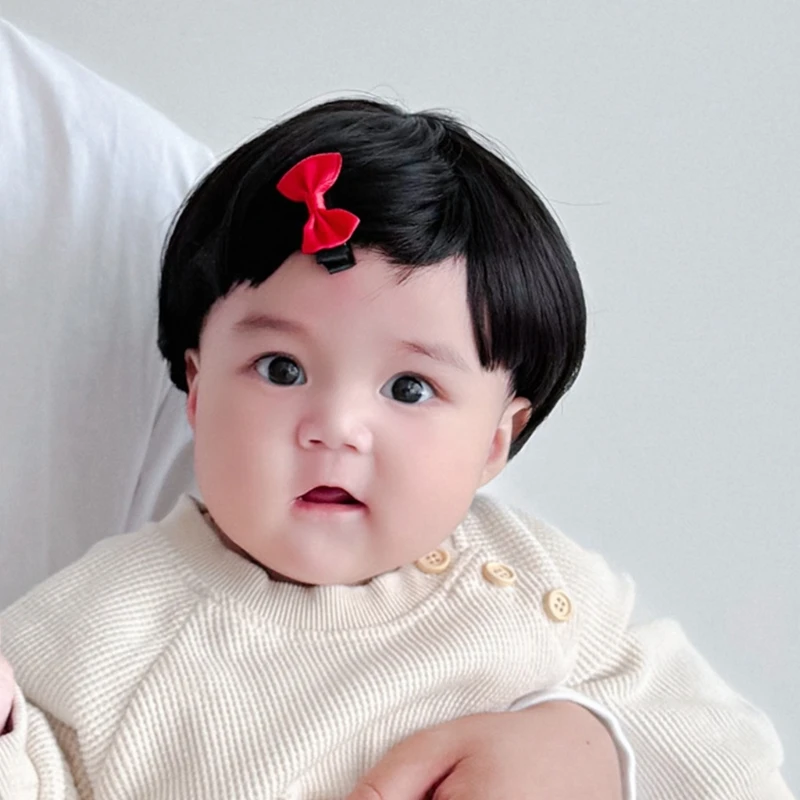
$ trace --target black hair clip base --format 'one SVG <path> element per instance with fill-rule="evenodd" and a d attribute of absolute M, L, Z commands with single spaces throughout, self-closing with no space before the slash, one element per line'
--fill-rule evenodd
<path fill-rule="evenodd" d="M 316 253 L 316 260 L 326 268 L 331 275 L 348 269 L 356 264 L 352 248 L 348 242 L 336 247 L 323 250 Z"/>

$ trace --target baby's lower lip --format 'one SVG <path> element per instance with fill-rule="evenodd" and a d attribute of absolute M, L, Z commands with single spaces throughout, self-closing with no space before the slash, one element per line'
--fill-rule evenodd
<path fill-rule="evenodd" d="M 347 503 L 325 502 L 314 502 L 306 500 L 301 496 L 294 501 L 293 506 L 295 510 L 303 514 L 310 515 L 326 516 L 335 515 L 351 515 L 365 512 L 366 506 L 361 502 Z"/>

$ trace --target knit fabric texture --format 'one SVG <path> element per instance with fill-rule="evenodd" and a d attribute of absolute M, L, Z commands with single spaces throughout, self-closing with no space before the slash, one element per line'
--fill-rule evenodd
<path fill-rule="evenodd" d="M 416 731 L 471 713 L 503 711 L 531 692 L 562 686 L 583 693 L 616 715 L 637 756 L 639 800 L 786 800 L 792 796 L 779 774 L 782 750 L 769 720 L 730 689 L 688 643 L 680 627 L 669 619 L 632 626 L 633 582 L 547 524 L 479 495 L 461 526 L 440 546 L 452 556 L 447 570 L 435 575 L 410 564 L 359 586 L 306 587 L 270 579 L 264 569 L 224 547 L 196 500 L 185 495 L 164 522 L 98 543 L 85 557 L 27 594 L 0 616 L 4 653 L 14 667 L 18 686 L 11 733 L 0 738 L 0 799 L 71 798 L 165 800 L 209 799 L 314 800 L 341 798 L 393 745 Z M 490 561 L 512 567 L 517 582 L 505 587 L 488 580 L 482 567 Z M 573 611 L 566 620 L 553 619 L 545 599 L 556 588 L 568 597 Z"/>

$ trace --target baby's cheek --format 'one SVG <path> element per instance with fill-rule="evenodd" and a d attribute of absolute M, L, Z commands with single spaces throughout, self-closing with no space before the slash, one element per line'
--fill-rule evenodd
<path fill-rule="evenodd" d="M 478 435 L 475 429 L 467 427 L 454 430 L 451 435 L 432 437 L 427 462 L 435 480 L 439 483 L 443 492 L 454 493 L 474 493 L 478 481 L 487 457 L 489 446 L 485 441 L 486 437 Z"/>
<path fill-rule="evenodd" d="M 403 483 L 406 488 L 407 513 L 411 513 L 425 520 L 427 529 L 438 528 L 445 539 L 452 532 L 451 528 L 460 522 L 472 501 L 477 487 L 478 463 L 474 451 L 459 446 L 457 442 L 450 440 L 426 449 L 415 462 L 406 469 Z"/>

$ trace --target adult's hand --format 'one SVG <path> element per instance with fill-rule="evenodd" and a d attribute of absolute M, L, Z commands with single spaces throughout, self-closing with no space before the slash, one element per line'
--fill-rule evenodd
<path fill-rule="evenodd" d="M 616 746 L 602 722 L 582 706 L 564 701 L 552 701 L 514 712 L 488 713 L 465 717 L 419 732 L 398 744 L 371 770 L 363 777 L 346 800 L 577 800 L 622 800 L 622 786 L 620 766 Z"/>

